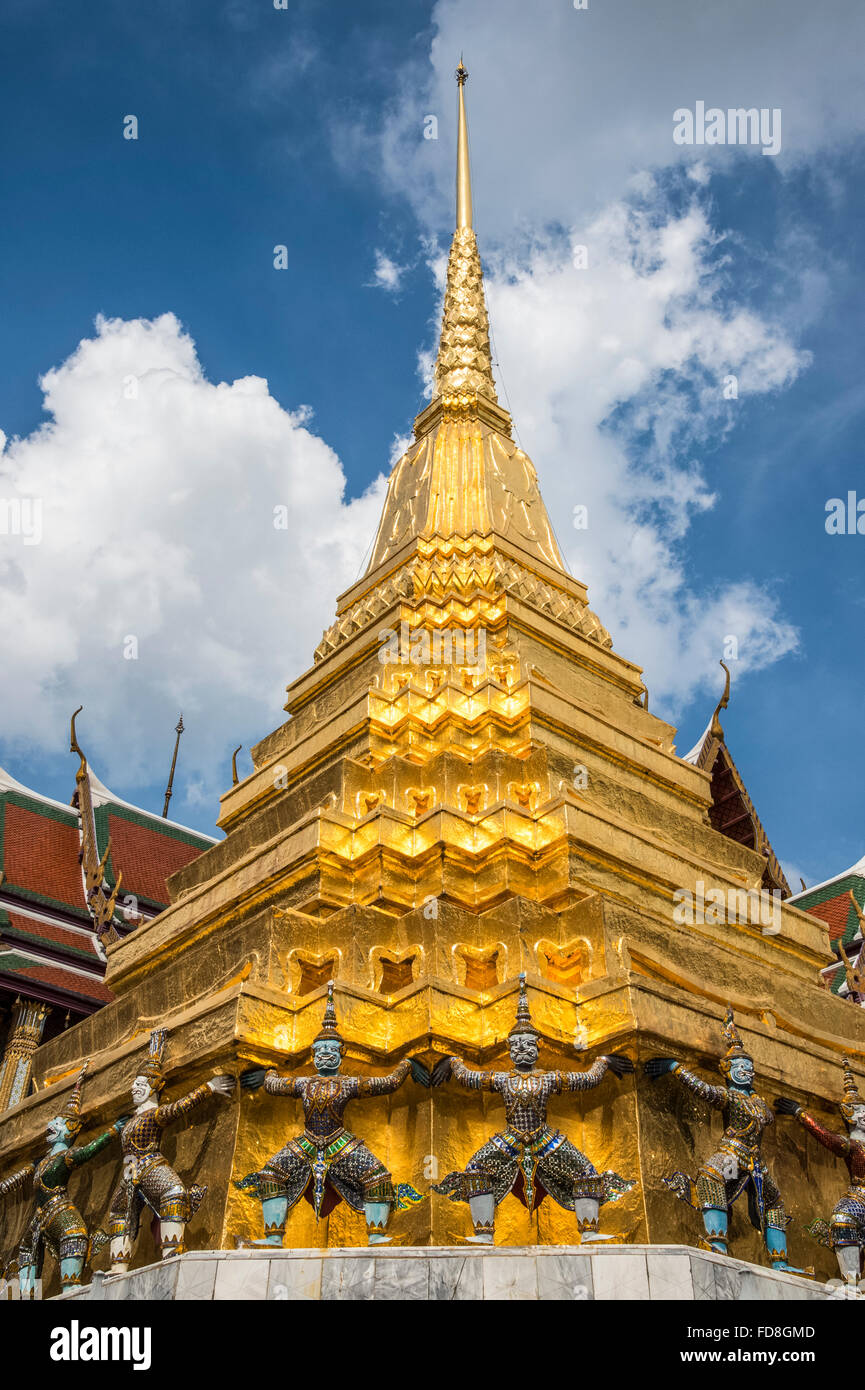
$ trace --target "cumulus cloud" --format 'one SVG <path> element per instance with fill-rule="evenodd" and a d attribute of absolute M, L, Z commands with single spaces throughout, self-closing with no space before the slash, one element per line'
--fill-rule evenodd
<path fill-rule="evenodd" d="M 528 5 L 524 0 L 498 0 L 492 15 L 488 0 L 436 0 L 431 13 L 433 36 L 428 51 L 397 74 L 397 97 L 382 117 L 342 124 L 334 153 L 348 168 L 363 162 L 395 190 L 408 196 L 425 225 L 441 230 L 448 223 L 453 201 L 454 68 L 462 51 L 470 72 L 469 95 L 476 220 L 485 239 L 594 213 L 620 195 L 632 175 L 678 163 L 702 163 L 708 171 L 726 167 L 739 156 L 785 172 L 820 152 L 837 154 L 865 132 L 860 53 L 865 49 L 865 9 L 858 0 L 834 0 L 830 10 L 805 0 L 728 0 L 722 6 L 694 4 L 692 0 L 623 0 L 578 11 L 568 2 Z M 681 146 L 673 143 L 674 112 L 700 100 L 708 107 L 781 109 L 783 138 L 777 158 L 762 158 L 759 146 Z M 424 139 L 425 119 L 432 113 L 438 118 L 440 139 Z"/>
<path fill-rule="evenodd" d="M 674 716 L 701 686 L 714 687 L 725 637 L 737 638 L 740 672 L 765 666 L 795 649 L 798 637 L 770 593 L 743 577 L 732 583 L 720 578 L 711 593 L 696 590 L 688 574 L 686 541 L 693 518 L 712 509 L 718 496 L 703 458 L 735 425 L 737 405 L 725 398 L 725 383 L 735 376 L 740 399 L 782 391 L 807 367 L 809 356 L 795 347 L 784 328 L 729 300 L 717 236 L 699 202 L 673 214 L 660 195 L 647 202 L 612 204 L 583 230 L 536 244 L 527 258 L 496 257 L 486 280 L 499 362 L 508 366 L 500 381 L 523 444 L 536 461 L 544 496 L 571 570 L 589 586 L 591 603 L 613 634 L 618 651 L 645 666 L 653 700 Z"/>
<path fill-rule="evenodd" d="M 404 275 L 408 267 L 397 263 L 379 248 L 375 253 L 375 264 L 370 285 L 374 288 L 378 288 L 395 295 L 399 292 Z"/>
<path fill-rule="evenodd" d="M 0 552 L 0 635 L 8 655 L 2 674 L 4 736 L 12 742 L 51 746 L 74 706 L 84 702 L 90 747 L 98 750 L 97 766 L 106 779 L 128 788 L 152 780 L 149 753 L 165 745 L 173 711 L 184 710 L 184 776 L 212 806 L 224 785 L 226 757 L 242 736 L 260 736 L 276 725 L 286 683 L 308 665 L 322 631 L 332 619 L 336 593 L 354 581 L 381 510 L 381 478 L 358 500 L 345 501 L 345 477 L 337 455 L 312 430 L 309 410 L 285 411 L 258 376 L 214 384 L 203 376 L 193 341 L 171 313 L 150 321 L 97 320 L 95 334 L 41 381 L 48 421 L 26 438 L 8 441 L 0 457 L 0 497 L 40 500 L 42 542 L 25 545 L 23 536 L 4 535 Z"/>
<path fill-rule="evenodd" d="M 794 652 L 799 638 L 770 590 L 740 575 L 697 586 L 688 567 L 693 520 L 716 507 L 724 480 L 713 476 L 712 455 L 742 414 L 723 394 L 729 377 L 739 401 L 771 396 L 786 390 L 809 365 L 796 337 L 825 305 L 827 271 L 792 224 L 775 248 L 749 248 L 776 297 L 760 307 L 726 270 L 742 240 L 720 224 L 711 197 L 713 175 L 750 158 L 769 181 L 807 162 L 830 178 L 831 157 L 865 132 L 853 36 L 865 37 L 865 10 L 854 0 L 841 0 L 830 23 L 806 0 L 766 0 L 757 13 L 747 0 L 701 9 L 681 0 L 647 9 L 641 0 L 577 11 L 569 5 L 526 7 L 521 0 L 502 0 L 492 21 L 484 0 L 436 0 L 429 51 L 404 68 L 385 116 L 340 131 L 335 157 L 367 168 L 410 202 L 427 239 L 426 258 L 440 288 L 446 232 L 452 221 L 456 58 L 463 50 L 471 75 L 468 91 L 476 223 L 484 256 L 499 381 L 525 446 L 532 455 L 564 551 L 622 652 L 645 666 L 654 699 L 674 719 L 700 689 L 713 690 L 725 637 L 738 639 L 740 675 Z M 681 146 L 673 142 L 674 112 L 699 100 L 722 107 L 781 108 L 782 153 L 766 160 L 757 147 Z M 429 387 L 436 322 L 418 360 L 420 378 Z M 574 506 L 588 507 L 589 529 L 574 531 Z M 429 114 L 438 115 L 440 139 L 426 139 Z M 580 270 L 574 252 L 585 244 L 590 262 Z"/>

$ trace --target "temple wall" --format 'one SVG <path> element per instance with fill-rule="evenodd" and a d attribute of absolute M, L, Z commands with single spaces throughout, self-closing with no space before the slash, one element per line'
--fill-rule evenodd
<path fill-rule="evenodd" d="M 615 947 L 625 936 L 638 956 L 641 920 L 607 904 L 603 915 L 594 901 L 582 906 L 583 927 L 605 972 L 581 983 L 578 1004 L 572 986 L 529 974 L 533 1016 L 543 1035 L 540 1065 L 551 1068 L 584 1068 L 603 1051 L 625 1051 L 638 1062 L 655 1053 L 675 1055 L 716 1083 L 722 1006 L 718 997 L 729 993 L 757 1067 L 757 1089 L 771 1101 L 777 1093 L 791 1094 L 831 1127 L 841 1128 L 840 1114 L 818 1098 L 840 1094 L 841 1028 L 865 1022 L 860 1012 L 814 988 L 798 1005 L 795 1026 L 808 1014 L 824 1031 L 821 1041 L 806 1037 L 759 1003 L 755 975 L 716 972 L 716 979 L 682 976 L 680 982 L 639 973 Z M 602 1230 L 630 1244 L 696 1244 L 701 1237 L 700 1217 L 663 1188 L 661 1179 L 679 1167 L 693 1176 L 721 1133 L 721 1118 L 667 1077 L 653 1084 L 640 1072 L 619 1082 L 609 1074 L 595 1091 L 553 1097 L 548 1116 L 597 1166 L 639 1180 L 636 1188 L 602 1210 Z M 529 903 L 519 913 L 512 902 L 498 930 L 515 933 L 507 980 L 484 995 L 448 980 L 419 979 L 390 997 L 350 982 L 336 991 L 341 1030 L 347 1042 L 346 1070 L 378 1074 L 402 1056 L 420 1054 L 429 1065 L 450 1050 L 483 1067 L 506 1066 L 504 1040 L 513 1019 L 513 975 L 532 963 L 529 946 L 546 917 Z M 170 1022 L 168 1099 L 174 1099 L 220 1070 L 237 1073 L 253 1065 L 275 1065 L 291 1073 L 309 1073 L 309 1043 L 320 1025 L 322 990 L 299 999 L 254 974 L 190 1003 L 208 955 L 203 951 L 180 988 L 170 971 L 155 976 L 137 997 Z M 188 1229 L 190 1249 L 228 1249 L 260 1235 L 260 1205 L 232 1186 L 303 1127 L 299 1103 L 261 1093 L 207 1102 L 187 1129 L 168 1129 L 164 1153 L 186 1180 L 207 1183 L 208 1194 Z M 449 1169 L 460 1167 L 504 1120 L 497 1097 L 463 1090 L 454 1082 L 430 1092 L 410 1080 L 393 1096 L 352 1103 L 347 1122 L 401 1181 L 425 1191 Z M 126 1037 L 120 1025 L 128 1023 L 120 1001 L 40 1049 L 41 1075 L 65 1074 L 55 1085 L 63 1092 L 86 1048 L 94 1056 L 86 1091 L 84 1140 L 130 1108 L 127 1089 L 144 1055 L 150 1018 Z M 781 1120 L 767 1133 L 764 1151 L 794 1220 L 789 1229 L 790 1259 L 832 1278 L 835 1258 L 802 1234 L 807 1222 L 829 1213 L 846 1185 L 846 1170 L 790 1120 Z M 515 1197 L 507 1197 L 496 1216 L 499 1247 L 568 1246 L 575 1240 L 575 1217 L 546 1199 L 532 1218 Z M 391 1230 L 397 1245 L 458 1245 L 471 1231 L 468 1208 L 433 1193 L 425 1203 L 394 1215 Z M 51 1085 L 8 1113 L 0 1132 L 0 1171 L 7 1173 L 41 1154 L 44 1126 L 57 1109 Z M 289 1217 L 287 1244 L 306 1249 L 365 1245 L 364 1219 L 343 1204 L 317 1225 L 310 1204 L 303 1200 Z M 92 1221 L 103 1222 L 119 1169 L 119 1146 L 112 1145 L 72 1178 L 70 1191 Z M 735 1256 L 761 1263 L 761 1245 L 740 1202 L 730 1226 Z M 22 1233 L 30 1207 L 26 1199 L 6 1200 L 6 1255 Z M 136 1269 L 154 1259 L 152 1235 L 145 1221 L 133 1264 Z M 367 912 L 366 928 L 380 930 L 380 914 Z M 365 913 L 351 912 L 355 929 L 363 934 Z M 46 1289 L 54 1289 L 53 1260 L 48 1259 Z M 768 999 L 772 975 L 767 963 L 763 980 Z M 290 916 L 278 926 L 292 940 Z M 95 1268 L 107 1267 L 103 1251 Z"/>

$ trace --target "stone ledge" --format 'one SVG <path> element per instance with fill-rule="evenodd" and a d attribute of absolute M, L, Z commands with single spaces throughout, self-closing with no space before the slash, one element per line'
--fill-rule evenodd
<path fill-rule="evenodd" d="M 151 1265 L 117 1276 L 97 1275 L 92 1284 L 60 1295 L 58 1300 L 211 1301 L 287 1301 L 348 1299 L 354 1301 L 482 1301 L 486 1300 L 557 1301 L 730 1301 L 823 1301 L 831 1292 L 824 1284 L 690 1247 L 625 1245 L 601 1247 L 396 1247 L 308 1250 L 254 1249 L 188 1252 L 164 1264 Z"/>

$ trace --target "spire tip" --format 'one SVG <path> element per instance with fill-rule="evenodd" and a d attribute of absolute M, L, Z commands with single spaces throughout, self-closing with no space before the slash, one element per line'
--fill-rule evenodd
<path fill-rule="evenodd" d="M 468 132 L 464 96 L 464 86 L 468 75 L 461 58 L 456 73 L 459 94 L 458 107 L 457 176 L 456 184 L 457 198 L 457 213 L 456 222 L 457 228 L 471 228 L 473 223 L 469 155 Z"/>

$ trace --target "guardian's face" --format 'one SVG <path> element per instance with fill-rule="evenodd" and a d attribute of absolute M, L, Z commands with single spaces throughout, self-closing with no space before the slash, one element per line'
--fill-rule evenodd
<path fill-rule="evenodd" d="M 750 1058 L 744 1057 L 737 1057 L 731 1062 L 729 1073 L 730 1080 L 735 1084 L 741 1086 L 750 1086 L 754 1077 L 754 1065 Z"/>
<path fill-rule="evenodd" d="M 860 1105 L 856 1105 L 853 1109 L 850 1122 L 850 1128 L 865 1132 L 865 1104 Z"/>
<path fill-rule="evenodd" d="M 131 1088 L 131 1097 L 134 1104 L 139 1105 L 145 1103 L 153 1094 L 149 1079 L 143 1076 L 137 1076 L 134 1081 Z"/>
<path fill-rule="evenodd" d="M 326 1039 L 313 1044 L 313 1059 L 316 1070 L 322 1075 L 331 1075 L 337 1073 L 341 1064 L 341 1048 L 338 1041 L 331 1039 Z"/>
<path fill-rule="evenodd" d="M 531 1070 L 538 1060 L 538 1044 L 534 1034 L 524 1033 L 511 1036 L 508 1044 L 510 1056 L 514 1067 L 520 1070 Z"/>
<path fill-rule="evenodd" d="M 58 1116 L 49 1121 L 46 1130 L 46 1138 L 50 1145 L 61 1141 L 65 1141 L 69 1138 L 69 1134 L 66 1122 L 62 1116 Z"/>

